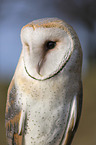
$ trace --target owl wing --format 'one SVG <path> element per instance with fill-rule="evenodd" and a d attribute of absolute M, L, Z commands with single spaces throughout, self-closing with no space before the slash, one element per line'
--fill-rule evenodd
<path fill-rule="evenodd" d="M 8 90 L 7 101 L 6 106 L 5 119 L 6 135 L 7 137 L 8 145 L 22 145 L 23 141 L 24 128 L 25 118 L 25 114 L 16 103 L 16 99 L 17 95 L 16 88 L 14 82 L 14 81 L 13 79 L 10 85 Z"/>
<path fill-rule="evenodd" d="M 74 135 L 78 126 L 79 120 L 81 115 L 82 103 L 82 95 L 83 97 L 82 92 L 82 82 L 80 88 L 80 89 L 77 95 L 75 96 L 74 97 L 71 104 L 70 109 L 70 111 L 67 125 L 66 130 L 62 138 L 61 145 L 70 145 L 72 141 Z"/>

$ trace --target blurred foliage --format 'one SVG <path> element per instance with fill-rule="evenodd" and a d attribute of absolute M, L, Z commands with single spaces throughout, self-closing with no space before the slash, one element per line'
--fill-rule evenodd
<path fill-rule="evenodd" d="M 80 121 L 79 126 L 73 140 L 72 145 L 96 145 L 96 67 L 95 65 L 91 65 L 88 72 L 83 81 L 83 105 L 81 117 Z M 5 115 L 5 111 L 6 97 L 8 85 L 8 83 L 4 84 L 2 82 L 0 85 L 0 145 L 4 145 L 6 144 L 5 129 L 5 118 L 4 120 Z"/>

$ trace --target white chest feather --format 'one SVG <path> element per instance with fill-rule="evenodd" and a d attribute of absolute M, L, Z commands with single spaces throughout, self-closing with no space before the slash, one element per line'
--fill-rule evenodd
<path fill-rule="evenodd" d="M 70 110 L 71 103 L 70 103 L 72 98 L 69 95 L 69 100 L 67 95 L 66 97 L 65 89 L 63 88 L 60 89 L 60 85 L 56 86 L 51 83 L 50 82 L 50 86 L 47 85 L 47 88 L 45 87 L 42 88 L 42 84 L 40 83 L 41 85 L 37 88 L 34 84 L 32 88 L 31 89 L 31 93 L 27 94 L 29 93 L 23 92 L 23 91 L 18 94 L 18 100 L 20 100 L 20 102 L 19 102 L 22 107 L 22 117 L 23 119 L 24 118 L 24 114 L 26 114 L 26 125 L 24 126 L 25 130 L 25 134 L 24 138 L 25 142 L 25 145 L 58 145 L 62 139 L 62 137 L 66 128 L 67 120 L 68 122 L 68 117 Z M 22 119 L 21 118 L 21 123 L 22 121 Z M 54 88 L 56 87 L 57 89 Z M 30 88 L 29 91 L 30 93 Z"/>

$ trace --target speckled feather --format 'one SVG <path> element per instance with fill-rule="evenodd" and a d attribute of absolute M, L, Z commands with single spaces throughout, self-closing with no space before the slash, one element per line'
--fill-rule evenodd
<path fill-rule="evenodd" d="M 68 36 L 68 42 L 70 39 L 71 47 L 72 46 L 63 58 L 63 59 L 57 70 L 54 65 L 53 73 L 48 72 L 48 74 L 44 74 L 43 69 L 46 72 L 43 67 L 45 63 L 48 70 L 51 66 L 45 62 L 48 60 L 43 59 L 43 64 L 41 68 L 39 68 L 43 70 L 41 72 L 43 75 L 39 75 L 31 71 L 30 67 L 31 68 L 30 64 L 26 63 L 26 58 L 25 60 L 26 53 L 24 55 L 24 50 L 22 50 L 18 65 L 8 91 L 5 119 L 6 121 L 6 133 L 9 145 L 69 145 L 71 142 L 78 125 L 79 120 L 81 112 L 82 104 L 81 70 L 82 58 L 82 53 L 79 41 L 77 36 L 73 29 L 69 25 L 62 21 L 58 19 L 49 19 L 43 19 L 34 21 L 24 26 L 21 32 L 21 37 L 22 43 L 25 50 L 25 39 L 22 35 L 28 35 L 24 32 L 29 31 L 34 31 L 33 36 L 34 34 L 34 39 L 37 43 L 35 36 L 35 31 L 40 31 L 40 34 L 37 35 L 41 35 L 41 32 L 46 31 L 46 36 L 50 33 L 48 28 L 57 29 L 61 32 L 62 30 L 64 33 L 64 37 Z M 29 47 L 26 52 L 28 53 L 28 58 L 31 54 L 31 50 L 29 53 Z M 49 54 L 54 56 L 52 51 L 48 52 Z M 34 63 L 32 67 L 34 68 L 35 60 L 33 59 Z M 28 36 L 27 38 L 31 41 L 31 38 Z M 39 39 L 43 39 L 43 36 Z M 38 43 L 40 43 L 44 40 L 42 40 Z M 31 42 L 29 46 L 31 47 Z M 59 46 L 61 44 L 58 44 L 58 48 Z M 62 52 L 63 54 L 63 49 Z M 49 57 L 44 57 L 47 58 Z"/>

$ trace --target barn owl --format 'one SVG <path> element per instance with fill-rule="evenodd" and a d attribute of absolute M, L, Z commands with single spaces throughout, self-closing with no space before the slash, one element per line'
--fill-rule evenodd
<path fill-rule="evenodd" d="M 18 64 L 14 75 L 9 87 L 8 91 L 6 107 L 5 120 L 6 132 L 8 143 L 10 145 L 70 145 L 73 137 L 77 128 L 79 120 L 81 114 L 82 102 L 82 83 L 81 79 L 82 59 L 82 52 L 79 40 L 75 32 L 72 27 L 63 21 L 59 19 L 55 18 L 46 18 L 33 21 L 22 28 L 21 33 L 22 50 Z"/>

